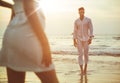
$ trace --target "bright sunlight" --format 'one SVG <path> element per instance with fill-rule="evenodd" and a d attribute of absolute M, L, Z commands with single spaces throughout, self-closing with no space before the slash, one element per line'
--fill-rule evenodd
<path fill-rule="evenodd" d="M 55 0 L 41 0 L 40 3 L 41 6 L 45 12 L 56 12 L 60 9 L 59 2 L 58 2 Z"/>

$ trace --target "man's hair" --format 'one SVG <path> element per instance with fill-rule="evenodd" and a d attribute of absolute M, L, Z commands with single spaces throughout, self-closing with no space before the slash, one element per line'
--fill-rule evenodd
<path fill-rule="evenodd" d="M 80 7 L 78 10 L 78 11 L 83 10 L 84 10 L 84 7 Z"/>

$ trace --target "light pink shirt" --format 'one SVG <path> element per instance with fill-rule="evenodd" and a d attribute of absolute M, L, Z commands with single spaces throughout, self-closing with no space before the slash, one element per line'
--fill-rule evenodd
<path fill-rule="evenodd" d="M 77 39 L 81 41 L 88 41 L 88 40 L 90 37 L 91 35 L 93 38 L 93 26 L 90 18 L 86 17 L 83 17 L 85 18 L 81 21 L 79 17 L 76 21 L 75 19 L 74 28 L 73 38 L 76 39 Z"/>

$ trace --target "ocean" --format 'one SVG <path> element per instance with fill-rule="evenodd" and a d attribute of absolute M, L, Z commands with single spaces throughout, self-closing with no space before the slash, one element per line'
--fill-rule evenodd
<path fill-rule="evenodd" d="M 93 39 L 92 44 L 88 47 L 90 48 L 89 51 L 89 55 L 100 56 L 104 55 L 111 56 L 120 56 L 120 34 L 108 34 L 110 35 L 106 34 L 107 35 L 100 34 L 98 35 L 97 33 Z M 51 49 L 53 54 L 61 54 L 65 55 L 67 54 L 72 55 L 76 55 L 77 53 L 78 55 L 77 50 L 73 45 L 73 39 L 72 35 L 56 35 L 54 36 L 50 36 L 48 37 L 50 42 Z"/>
<path fill-rule="evenodd" d="M 91 73 L 90 75 L 88 74 L 88 77 L 89 83 L 97 83 L 92 81 L 94 81 L 94 78 L 99 77 L 95 81 L 99 80 L 103 83 L 109 83 L 108 80 L 110 76 L 115 78 L 120 76 L 120 70 L 119 72 L 120 66 L 120 60 L 119 62 L 120 56 L 120 34 L 105 34 L 107 35 L 99 34 L 95 34 L 95 38 L 94 36 L 91 46 L 90 44 L 89 55 L 91 56 L 90 59 L 91 64 L 89 66 L 88 73 Z M 77 49 L 73 46 L 73 38 L 71 34 L 63 35 L 64 34 L 60 35 L 55 34 L 57 35 L 47 35 L 50 45 L 52 54 L 54 55 L 53 57 L 54 63 L 55 61 L 56 70 L 58 77 L 61 82 L 62 83 L 66 83 L 70 80 L 71 83 L 81 83 L 83 82 L 78 82 L 79 80 L 79 69 L 78 64 L 76 60 L 77 57 L 74 56 L 78 55 Z M 26 79 L 25 83 L 40 83 L 40 81 L 37 77 L 33 72 L 27 72 Z M 7 83 L 7 76 L 5 67 L 0 67 L 0 83 Z M 0 28 L 0 49 L 2 46 L 2 41 L 4 30 L 1 30 Z M 116 79 L 112 79 L 113 82 L 110 83 L 119 83 L 120 81 L 120 80 Z M 102 78 L 104 74 L 104 73 L 108 72 L 107 73 L 106 80 Z M 98 72 L 98 67 L 100 71 L 101 70 L 99 73 L 94 73 L 97 72 Z M 111 70 L 111 65 L 114 69 L 114 72 L 112 68 Z M 73 76 L 76 76 L 74 79 Z M 103 74 L 100 73 L 103 72 Z M 110 64 L 114 64 L 112 65 Z M 71 69 L 72 67 L 72 71 Z M 111 73 L 112 71 L 112 75 Z M 57 56 L 58 55 L 60 56 Z M 99 57 L 100 56 L 102 57 Z M 107 57 L 108 56 L 110 57 Z M 105 65 L 107 66 L 104 66 Z"/>
<path fill-rule="evenodd" d="M 92 43 L 89 47 L 90 48 L 89 51 L 89 55 L 100 56 L 104 55 L 111 56 L 120 56 L 120 34 L 95 34 Z M 50 44 L 52 54 L 59 54 L 68 55 L 66 54 L 71 55 L 76 55 L 78 54 L 77 50 L 73 45 L 73 36 L 70 34 L 65 35 L 63 34 L 59 35 L 61 34 L 57 35 L 59 34 L 51 35 L 47 34 L 48 39 Z M 1 30 L 0 28 L 0 49 L 1 47 L 2 41 L 4 30 Z"/>

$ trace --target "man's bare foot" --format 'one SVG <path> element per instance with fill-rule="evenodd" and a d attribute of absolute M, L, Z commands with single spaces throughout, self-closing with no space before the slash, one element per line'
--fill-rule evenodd
<path fill-rule="evenodd" d="M 83 73 L 85 76 L 87 73 L 87 71 L 85 69 Z"/>
<path fill-rule="evenodd" d="M 84 75 L 84 71 L 82 69 L 81 74 L 82 75 Z"/>

